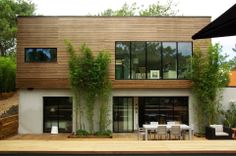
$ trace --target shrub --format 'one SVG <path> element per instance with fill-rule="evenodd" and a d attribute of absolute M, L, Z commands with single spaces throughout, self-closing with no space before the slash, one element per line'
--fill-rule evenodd
<path fill-rule="evenodd" d="M 88 136 L 90 134 L 85 130 L 79 129 L 77 130 L 76 131 L 76 135 L 81 136 Z"/>
<path fill-rule="evenodd" d="M 232 102 L 231 101 L 229 109 L 224 111 L 224 110 L 221 112 L 223 116 L 223 124 L 227 127 L 236 127 L 236 103 Z"/>
<path fill-rule="evenodd" d="M 99 131 L 95 132 L 95 134 L 93 135 L 100 136 L 112 136 L 112 132 L 110 130 L 106 130 L 104 131 Z"/>

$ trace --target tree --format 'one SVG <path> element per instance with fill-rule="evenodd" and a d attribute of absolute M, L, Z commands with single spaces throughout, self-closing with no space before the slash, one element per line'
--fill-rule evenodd
<path fill-rule="evenodd" d="M 171 0 L 167 1 L 167 4 L 163 5 L 158 1 L 154 4 L 149 5 L 148 8 L 143 8 L 143 5 L 138 7 L 136 3 L 133 3 L 130 7 L 126 2 L 120 9 L 116 10 L 108 9 L 100 13 L 99 16 L 136 16 L 134 15 L 143 16 L 172 16 L 177 14 L 178 10 L 174 10 L 173 8 L 174 8 L 178 5 L 172 2 L 174 1 Z"/>
<path fill-rule="evenodd" d="M 193 56 L 192 63 L 192 89 L 196 99 L 195 107 L 197 112 L 198 125 L 200 133 L 204 133 L 204 129 L 206 125 L 209 125 L 217 122 L 219 115 L 221 94 L 222 88 L 228 85 L 229 81 L 229 73 L 231 68 L 230 64 L 226 60 L 227 56 L 220 55 L 221 49 L 218 43 L 214 45 L 210 45 L 208 49 L 208 53 L 204 55 L 199 48 L 195 49 Z"/>
<path fill-rule="evenodd" d="M 1 21 L 0 24 L 0 55 L 3 56 L 4 56 L 13 51 L 15 52 L 16 39 L 17 23 L 17 16 L 24 16 L 33 15 L 35 10 L 35 6 L 32 2 L 24 0 L 1 0 L 0 3 L 0 11 L 1 9 L 0 16 Z"/>
<path fill-rule="evenodd" d="M 14 91 L 15 89 L 15 83 L 16 71 L 16 67 L 15 60 L 11 59 L 11 57 L 1 57 L 0 55 L 0 95 L 3 92 L 7 92 Z"/>
<path fill-rule="evenodd" d="M 232 70 L 236 70 L 236 56 L 234 57 L 233 58 L 229 60 L 230 65 L 231 63 Z M 235 43 L 235 48 L 232 48 L 233 51 L 236 52 L 236 45 Z"/>

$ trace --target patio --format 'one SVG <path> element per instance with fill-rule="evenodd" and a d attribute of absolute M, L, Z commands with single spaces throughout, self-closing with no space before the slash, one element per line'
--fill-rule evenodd
<path fill-rule="evenodd" d="M 138 140 L 137 133 L 113 133 L 113 137 L 111 138 L 69 138 L 67 137 L 71 134 L 67 133 L 60 133 L 56 135 L 53 135 L 49 133 L 45 133 L 43 134 L 24 134 L 20 135 L 20 134 L 4 139 L 7 140 L 66 140 L 71 141 L 69 140 L 82 141 L 119 141 L 137 141 L 144 142 L 144 140 Z M 202 140 L 200 141 L 207 140 L 203 137 L 199 137 L 193 136 L 192 141 L 197 141 Z M 152 142 L 157 141 L 166 141 L 164 140 L 157 140 L 151 139 L 153 140 L 147 140 Z M 182 141 L 189 141 L 187 137 L 187 140 L 179 140 Z M 170 141 L 172 141 L 171 139 Z M 173 141 L 175 141 L 174 139 Z"/>
<path fill-rule="evenodd" d="M 132 154 L 152 154 L 169 153 L 167 154 L 176 153 L 223 153 L 225 154 L 236 153 L 236 140 L 217 140 L 211 141 L 203 138 L 199 138 L 194 136 L 192 140 L 179 140 L 181 141 L 173 140 L 164 140 L 160 141 L 155 140 L 151 141 L 145 141 L 137 140 L 137 136 L 133 132 L 132 134 L 128 134 L 114 134 L 112 139 L 106 138 L 107 139 L 83 138 L 78 138 L 74 139 L 68 138 L 68 134 L 50 135 L 52 134 L 32 135 L 17 135 L 9 138 L 5 140 L 0 141 L 0 154 L 13 153 L 51 153 L 58 154 L 56 153 L 65 154 Z"/>

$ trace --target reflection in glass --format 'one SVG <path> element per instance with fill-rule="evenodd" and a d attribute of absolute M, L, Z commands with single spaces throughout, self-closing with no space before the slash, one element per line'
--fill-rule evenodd
<path fill-rule="evenodd" d="M 192 42 L 157 42 L 153 41 L 147 42 L 135 41 L 127 42 L 129 41 L 123 42 L 116 42 L 116 52 L 115 57 L 116 61 L 115 72 L 115 77 L 117 80 L 128 79 L 171 79 L 188 79 L 188 74 L 191 69 Z"/>
<path fill-rule="evenodd" d="M 130 43 L 128 42 L 116 42 L 116 47 L 115 60 L 116 58 L 115 65 L 115 77 L 117 80 L 122 79 L 130 79 Z"/>
<path fill-rule="evenodd" d="M 161 69 L 161 43 L 159 42 L 147 42 L 147 78 L 150 79 L 161 79 L 160 73 Z"/>
<path fill-rule="evenodd" d="M 114 97 L 113 100 L 113 131 L 116 132 L 132 132 L 133 130 L 133 98 L 124 97 Z"/>
<path fill-rule="evenodd" d="M 178 79 L 187 79 L 188 77 L 188 73 L 190 72 L 191 68 L 191 64 L 192 48 L 192 44 L 188 42 L 179 42 L 178 45 Z"/>
<path fill-rule="evenodd" d="M 176 50 L 176 42 L 163 42 L 163 79 L 177 79 L 177 67 Z"/>
<path fill-rule="evenodd" d="M 25 62 L 56 62 L 57 60 L 57 49 L 55 48 L 25 48 Z"/>
<path fill-rule="evenodd" d="M 189 120 L 188 119 L 188 97 L 139 97 L 139 126 L 141 126 L 146 123 L 149 123 L 153 121 L 157 121 L 161 124 L 165 124 L 169 121 L 177 121 L 180 123 L 188 124 Z"/>
<path fill-rule="evenodd" d="M 131 78 L 134 79 L 146 79 L 146 71 L 145 58 L 146 60 L 145 51 L 145 42 L 132 42 L 131 45 L 131 72 L 132 70 Z"/>
<path fill-rule="evenodd" d="M 72 98 L 70 97 L 45 97 L 43 98 L 44 106 L 44 132 L 50 132 L 52 126 L 57 126 L 59 130 L 59 133 L 64 132 L 72 132 Z"/>

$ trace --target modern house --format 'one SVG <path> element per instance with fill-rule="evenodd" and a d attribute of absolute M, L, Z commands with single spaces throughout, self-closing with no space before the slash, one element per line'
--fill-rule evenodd
<path fill-rule="evenodd" d="M 53 124 L 59 125 L 59 132 L 68 132 L 75 131 L 76 116 L 73 112 L 73 99 L 69 84 L 68 75 L 68 56 L 64 42 L 65 38 L 69 40 L 77 47 L 82 43 L 86 43 L 94 52 L 94 54 L 103 49 L 107 50 L 111 53 L 112 59 L 109 69 L 109 77 L 112 82 L 112 91 L 110 101 L 110 129 L 114 132 L 132 132 L 136 129 L 136 125 L 140 125 L 152 121 L 157 121 L 164 124 L 168 121 L 177 121 L 191 125 L 194 124 L 194 113 L 193 103 L 194 99 L 191 90 L 191 81 L 187 79 L 187 73 L 190 69 L 190 59 L 194 49 L 197 45 L 205 52 L 211 40 L 208 39 L 192 41 L 191 36 L 210 22 L 210 17 L 187 17 L 183 16 L 169 17 L 108 17 L 52 16 L 33 17 L 18 17 L 17 48 L 17 73 L 16 84 L 19 91 L 20 100 L 19 105 L 19 133 L 45 133 L 50 131 Z M 231 99 L 225 99 L 226 103 Z M 97 122 L 96 116 L 94 121 Z"/>

